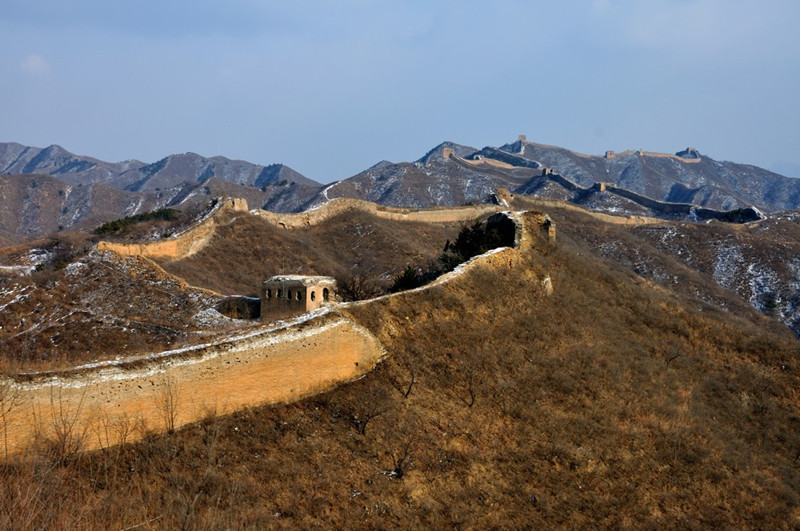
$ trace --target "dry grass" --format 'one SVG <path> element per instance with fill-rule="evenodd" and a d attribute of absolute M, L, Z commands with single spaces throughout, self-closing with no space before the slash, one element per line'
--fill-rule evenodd
<path fill-rule="evenodd" d="M 352 211 L 335 217 L 320 225 L 292 230 L 280 229 L 259 218 L 251 216 L 241 216 L 219 228 L 211 244 L 192 257 L 180 261 L 161 264 L 166 270 L 187 280 L 190 284 L 226 294 L 257 295 L 261 281 L 278 274 L 332 275 L 345 282 L 355 275 L 368 277 L 372 282 L 384 287 L 390 283 L 393 276 L 408 264 L 423 265 L 439 255 L 446 239 L 453 239 L 460 229 L 460 224 L 399 223 L 381 219 L 360 211 Z"/>
<path fill-rule="evenodd" d="M 39 453 L 24 463 L 6 466 L 0 486 L 0 527 L 180 528 L 351 527 L 397 528 L 666 527 L 790 528 L 798 526 L 800 429 L 798 345 L 791 334 L 751 312 L 738 318 L 699 302 L 674 296 L 588 255 L 584 247 L 564 241 L 555 249 L 535 251 L 519 268 L 474 270 L 470 275 L 420 294 L 405 293 L 350 311 L 354 317 L 381 337 L 390 357 L 365 378 L 303 402 L 216 417 L 170 434 L 56 463 Z M 545 272 L 551 276 L 556 294 L 546 298 L 534 286 Z"/>

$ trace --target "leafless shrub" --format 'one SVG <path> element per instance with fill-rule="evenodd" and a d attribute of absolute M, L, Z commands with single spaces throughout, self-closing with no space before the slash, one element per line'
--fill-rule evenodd
<path fill-rule="evenodd" d="M 391 409 L 391 403 L 388 398 L 386 390 L 382 387 L 373 388 L 367 395 L 357 397 L 356 393 L 346 402 L 342 403 L 339 408 L 334 409 L 334 416 L 342 418 L 349 424 L 361 435 L 365 435 L 367 430 L 367 426 L 376 418 L 384 414 Z"/>
<path fill-rule="evenodd" d="M 410 452 L 412 441 L 408 440 L 396 451 L 390 452 L 393 466 L 391 470 L 386 472 L 390 479 L 402 479 L 410 468 L 413 467 L 413 461 L 411 457 Z"/>
<path fill-rule="evenodd" d="M 111 419 L 106 415 L 101 419 L 100 424 L 95 431 L 98 442 L 98 446 L 102 449 L 107 449 L 113 447 L 119 447 L 126 444 L 132 439 L 136 432 L 142 430 L 142 420 L 138 417 L 130 417 L 126 415 L 116 419 Z"/>
<path fill-rule="evenodd" d="M 48 433 L 40 433 L 39 437 L 48 458 L 54 463 L 63 464 L 71 462 L 78 456 L 83 449 L 88 436 L 88 423 L 80 424 L 86 393 L 82 393 L 76 404 L 64 397 L 61 389 L 54 386 L 50 388 L 50 416 Z"/>
<path fill-rule="evenodd" d="M 390 377 L 390 383 L 404 398 L 408 398 L 412 391 L 413 387 L 417 382 L 416 372 L 412 364 L 407 359 L 399 363 L 407 372 L 406 378 L 401 380 L 400 378 L 393 376 Z"/>
<path fill-rule="evenodd" d="M 171 434 L 175 431 L 178 414 L 179 400 L 179 387 L 174 377 L 170 376 L 165 376 L 162 381 L 157 390 L 156 405 L 161 416 L 164 428 L 166 432 Z"/>
<path fill-rule="evenodd" d="M 370 299 L 382 294 L 384 292 L 384 288 L 377 278 L 373 267 L 368 269 L 357 268 L 346 273 L 337 275 L 337 293 L 342 300 L 347 301 L 354 301 Z"/>
<path fill-rule="evenodd" d="M 12 380 L 0 379 L 0 429 L 2 429 L 2 434 L 4 458 L 7 462 L 8 458 L 8 444 L 7 421 L 7 416 L 13 409 L 18 394 L 12 385 Z"/>

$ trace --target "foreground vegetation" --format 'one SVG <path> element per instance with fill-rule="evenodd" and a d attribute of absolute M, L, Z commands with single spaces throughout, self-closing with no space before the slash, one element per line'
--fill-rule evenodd
<path fill-rule="evenodd" d="M 52 444 L 32 449 L 28 461 L 4 466 L 0 486 L 0 527 L 182 528 L 335 527 L 419 528 L 564 527 L 728 527 L 789 528 L 800 524 L 800 475 L 796 466 L 800 448 L 800 419 L 798 346 L 790 332 L 753 312 L 739 318 L 692 299 L 678 298 L 589 256 L 579 244 L 566 240 L 554 249 L 543 245 L 514 267 L 482 268 L 420 294 L 406 293 L 347 310 L 387 346 L 388 359 L 367 377 L 297 404 L 248 410 L 224 418 L 209 412 L 209 420 L 172 433 L 90 454 L 54 451 Z M 547 298 L 539 287 L 542 276 L 550 275 L 556 292 Z"/>

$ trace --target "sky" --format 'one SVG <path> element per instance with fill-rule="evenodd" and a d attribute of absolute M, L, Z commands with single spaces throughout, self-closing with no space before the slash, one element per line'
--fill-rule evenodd
<path fill-rule="evenodd" d="M 169 154 L 191 152 L 264 164 L 282 163 L 322 183 L 351 176 L 382 160 L 412 161 L 445 140 L 478 148 L 504 145 L 525 134 L 528 140 L 592 154 L 631 149 L 673 153 L 690 146 L 715 159 L 752 164 L 800 177 L 800 4 L 795 0 L 492 0 L 295 0 L 291 2 L 264 0 L 3 0 L 0 9 L 0 141 L 43 147 L 56 143 L 71 152 L 110 161 L 136 159 L 151 163 Z"/>

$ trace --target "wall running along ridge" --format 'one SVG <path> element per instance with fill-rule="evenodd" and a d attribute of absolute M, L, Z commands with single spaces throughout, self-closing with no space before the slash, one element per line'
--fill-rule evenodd
<path fill-rule="evenodd" d="M 214 235 L 220 214 L 224 212 L 247 212 L 248 208 L 246 200 L 239 198 L 227 198 L 220 201 L 205 219 L 182 232 L 162 241 L 140 244 L 128 244 L 105 241 L 98 242 L 97 251 L 113 251 L 124 256 L 144 256 L 150 258 L 177 260 L 191 256 L 204 248 Z"/>
<path fill-rule="evenodd" d="M 52 373 L 22 374 L 0 380 L 0 457 L 20 454 L 37 441 L 50 442 L 62 447 L 89 450 L 137 440 L 150 433 L 175 429 L 215 414 L 226 414 L 243 408 L 291 401 L 322 392 L 362 376 L 373 369 L 385 354 L 383 346 L 373 334 L 347 314 L 348 304 L 337 307 L 316 310 L 289 321 L 270 324 L 248 333 L 233 334 L 215 343 L 118 361 L 103 362 Z M 412 290 L 352 304 L 362 305 L 379 304 L 391 297 L 413 298 L 430 296 L 426 291 L 467 273 L 476 267 L 505 268 L 517 267 L 524 252 L 532 250 L 537 240 L 551 246 L 555 241 L 555 224 L 543 213 L 506 213 L 517 225 L 515 248 L 499 248 L 474 258 L 428 285 Z M 552 285 L 548 277 L 540 281 L 544 294 L 552 294 Z"/>
<path fill-rule="evenodd" d="M 253 210 L 248 214 L 257 216 L 280 228 L 293 229 L 316 225 L 342 213 L 355 210 L 368 213 L 380 218 L 397 221 L 410 221 L 436 223 L 463 222 L 473 220 L 484 215 L 501 211 L 504 207 L 497 205 L 481 205 L 464 207 L 420 210 L 383 207 L 367 201 L 345 198 L 336 198 L 314 209 L 299 213 L 287 214 L 276 213 L 262 210 Z M 229 198 L 221 201 L 217 208 L 201 222 L 183 232 L 163 241 L 140 244 L 128 244 L 105 241 L 98 242 L 97 249 L 101 251 L 108 250 L 126 256 L 143 256 L 156 259 L 177 260 L 189 257 L 203 249 L 211 240 L 219 223 L 218 219 L 223 212 L 248 212 L 246 200 L 237 198 Z"/>
<path fill-rule="evenodd" d="M 379 218 L 397 221 L 405 221 L 435 223 L 442 223 L 468 221 L 473 220 L 483 215 L 502 211 L 505 207 L 498 205 L 482 205 L 448 208 L 408 209 L 385 207 L 366 201 L 348 198 L 336 198 L 314 209 L 299 213 L 291 214 L 283 214 L 260 210 L 250 212 L 281 228 L 292 229 L 316 225 L 342 213 L 355 210 L 371 214 Z"/>
<path fill-rule="evenodd" d="M 358 378 L 373 368 L 383 355 L 383 347 L 369 331 L 343 316 L 319 312 L 317 317 L 278 329 L 273 326 L 245 336 L 234 337 L 217 344 L 169 352 L 132 362 L 73 370 L 60 373 L 17 376 L 14 380 L 0 382 L 0 388 L 8 390 L 0 408 L 0 455 L 20 453 L 35 440 L 58 441 L 67 437 L 84 449 L 95 449 L 138 439 L 153 431 L 168 431 L 217 413 L 224 414 L 248 407 L 292 401 L 327 390 L 340 383 Z"/>

